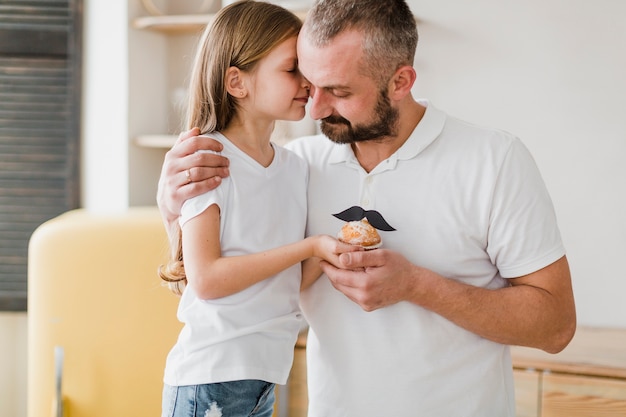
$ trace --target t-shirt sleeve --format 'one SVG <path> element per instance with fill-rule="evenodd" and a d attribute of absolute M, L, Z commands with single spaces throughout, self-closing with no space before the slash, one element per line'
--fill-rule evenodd
<path fill-rule="evenodd" d="M 558 227 L 554 208 L 546 186 L 530 153 L 522 143 L 515 139 L 503 160 L 495 186 L 491 215 L 487 250 L 492 261 L 498 268 L 502 277 L 513 278 L 534 272 L 556 261 L 566 253 Z"/>
<path fill-rule="evenodd" d="M 184 202 L 181 211 L 179 222 L 181 229 L 185 223 L 203 212 L 212 205 L 215 204 L 220 208 L 222 212 L 226 211 L 224 206 L 226 202 L 225 196 L 230 185 L 229 179 L 225 178 L 219 186 L 215 189 L 195 197 L 189 199 Z"/>

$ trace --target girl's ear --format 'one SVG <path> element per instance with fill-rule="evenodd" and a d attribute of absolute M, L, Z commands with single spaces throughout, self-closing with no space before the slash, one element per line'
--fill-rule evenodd
<path fill-rule="evenodd" d="M 225 79 L 227 92 L 232 96 L 238 98 L 242 98 L 247 95 L 247 91 L 245 87 L 243 74 L 239 68 L 235 67 L 230 67 L 227 71 Z"/>

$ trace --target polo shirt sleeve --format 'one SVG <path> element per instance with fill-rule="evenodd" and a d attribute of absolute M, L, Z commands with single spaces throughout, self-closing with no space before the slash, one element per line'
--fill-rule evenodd
<path fill-rule="evenodd" d="M 504 156 L 495 185 L 490 218 L 487 251 L 493 263 L 497 266 L 501 276 L 505 278 L 513 278 L 529 274 L 549 265 L 562 257 L 565 253 L 553 205 L 545 184 L 531 154 L 519 139 L 515 139 Z"/>

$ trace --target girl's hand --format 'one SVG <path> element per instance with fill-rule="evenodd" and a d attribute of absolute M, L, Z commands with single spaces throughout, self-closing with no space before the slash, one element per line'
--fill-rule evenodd
<path fill-rule="evenodd" d="M 339 261 L 339 256 L 344 253 L 360 251 L 365 250 L 359 246 L 347 244 L 327 235 L 320 235 L 314 237 L 314 256 L 323 260 L 337 267 L 341 267 L 341 263 Z"/>
<path fill-rule="evenodd" d="M 306 259 L 302 265 L 302 278 L 301 291 L 305 290 L 313 284 L 319 277 L 322 273 L 322 269 L 320 265 L 320 261 L 325 261 L 335 266 L 339 267 L 339 256 L 344 253 L 359 251 L 364 250 L 360 247 L 343 243 L 332 237 L 327 235 L 318 235 L 310 238 L 313 246 L 313 257 Z"/>

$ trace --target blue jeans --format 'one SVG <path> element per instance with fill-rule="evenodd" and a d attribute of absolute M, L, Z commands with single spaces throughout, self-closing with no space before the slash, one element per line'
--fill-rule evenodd
<path fill-rule="evenodd" d="M 164 385 L 162 401 L 162 417 L 271 417 L 273 413 L 273 407 L 275 399 L 274 390 L 274 384 L 263 381 L 253 380 L 243 380 L 220 383 L 174 387 L 168 385 Z"/>

